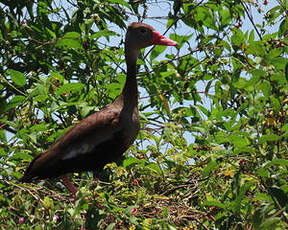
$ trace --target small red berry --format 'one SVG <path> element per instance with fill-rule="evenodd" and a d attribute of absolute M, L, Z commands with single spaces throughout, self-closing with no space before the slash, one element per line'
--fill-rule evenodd
<path fill-rule="evenodd" d="M 138 212 L 137 208 L 132 208 L 131 210 L 131 214 L 135 216 L 136 216 Z"/>
<path fill-rule="evenodd" d="M 18 220 L 18 224 L 21 225 L 24 223 L 24 217 L 20 217 Z"/>

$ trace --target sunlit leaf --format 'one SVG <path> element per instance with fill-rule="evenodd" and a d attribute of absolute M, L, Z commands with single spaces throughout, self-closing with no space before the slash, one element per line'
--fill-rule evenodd
<path fill-rule="evenodd" d="M 8 69 L 7 72 L 9 73 L 12 80 L 16 85 L 20 86 L 24 86 L 26 83 L 26 78 L 23 73 L 20 72 L 12 69 Z"/>
<path fill-rule="evenodd" d="M 169 117 L 170 115 L 171 117 L 171 113 L 168 101 L 167 100 L 165 97 L 165 96 L 162 95 L 160 91 L 160 90 L 157 89 L 157 91 L 161 100 L 163 103 L 163 105 Z"/>
<path fill-rule="evenodd" d="M 101 30 L 93 34 L 90 38 L 90 39 L 94 38 L 97 39 L 101 37 L 101 36 L 105 36 L 107 38 L 111 37 L 109 36 L 114 36 L 118 34 L 116 32 L 105 29 L 103 30 Z"/>
<path fill-rule="evenodd" d="M 150 55 L 150 60 L 152 61 L 162 53 L 167 47 L 168 46 L 155 46 Z"/>
<path fill-rule="evenodd" d="M 273 159 L 272 161 L 266 164 L 267 167 L 273 165 L 277 165 L 288 166 L 288 160 L 282 159 Z"/>
<path fill-rule="evenodd" d="M 72 48 L 77 49 L 83 49 L 83 48 L 80 42 L 81 41 L 81 37 L 79 33 L 75 32 L 68 32 L 58 41 L 56 45 L 62 47 Z"/>
<path fill-rule="evenodd" d="M 225 206 L 221 203 L 217 201 L 205 201 L 204 203 L 203 201 L 203 206 L 213 206 L 221 208 L 225 208 Z"/>
<path fill-rule="evenodd" d="M 277 141 L 281 139 L 281 137 L 275 134 L 266 134 L 259 138 L 259 141 L 262 143 L 269 141 Z"/>
<path fill-rule="evenodd" d="M 13 108 L 14 108 L 22 103 L 26 98 L 27 97 L 16 95 L 18 96 L 13 97 L 7 104 L 5 108 L 5 111 L 7 111 Z"/>
<path fill-rule="evenodd" d="M 68 84 L 64 84 L 61 88 L 56 91 L 58 93 L 56 94 L 61 94 L 73 92 L 77 92 L 81 91 L 84 87 L 84 84 L 80 83 L 66 83 Z"/>
<path fill-rule="evenodd" d="M 211 160 L 204 169 L 202 173 L 203 177 L 205 177 L 209 175 L 211 171 L 217 167 L 217 162 L 213 160 Z"/>

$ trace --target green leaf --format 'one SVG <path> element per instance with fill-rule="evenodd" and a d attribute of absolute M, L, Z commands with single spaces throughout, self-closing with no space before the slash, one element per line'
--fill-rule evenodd
<path fill-rule="evenodd" d="M 168 46 L 155 46 L 150 55 L 150 61 L 152 61 L 162 53 L 167 47 Z"/>
<path fill-rule="evenodd" d="M 109 95 L 112 98 L 116 98 L 120 93 L 122 88 L 120 84 L 118 83 L 113 82 L 113 83 L 108 84 L 106 87 L 107 91 L 108 89 Z"/>
<path fill-rule="evenodd" d="M 15 152 L 11 158 L 12 159 L 16 159 L 29 162 L 30 161 L 34 158 L 30 155 L 26 153 L 21 152 L 17 152 L 16 154 Z"/>
<path fill-rule="evenodd" d="M 277 141 L 281 139 L 281 137 L 275 134 L 266 134 L 259 138 L 259 142 L 262 143 L 269 141 Z"/>
<path fill-rule="evenodd" d="M 288 194 L 288 184 L 284 184 L 286 185 L 283 185 L 279 188 L 282 190 L 286 193 Z"/>
<path fill-rule="evenodd" d="M 254 42 L 255 37 L 254 30 L 251 30 L 250 34 L 249 35 L 248 42 L 250 43 Z"/>
<path fill-rule="evenodd" d="M 3 158 L 1 157 L 6 157 L 7 154 L 5 152 L 3 148 L 0 148 L 0 157 Z"/>
<path fill-rule="evenodd" d="M 280 111 L 281 107 L 280 103 L 278 98 L 274 98 L 276 97 L 274 95 L 270 97 L 271 103 L 274 111 L 277 113 Z"/>
<path fill-rule="evenodd" d="M 236 148 L 234 151 L 233 155 L 237 155 L 241 153 L 248 153 L 252 154 L 250 153 L 255 153 L 255 149 L 251 147 L 245 146 L 244 146 L 240 148 Z"/>
<path fill-rule="evenodd" d="M 46 28 L 46 30 L 51 36 L 52 37 L 55 39 L 56 39 L 56 34 L 54 33 L 55 32 L 46 27 L 45 30 Z"/>
<path fill-rule="evenodd" d="M 226 206 L 218 201 L 206 201 L 201 205 L 206 206 L 213 206 L 218 207 L 224 209 L 225 207 Z"/>
<path fill-rule="evenodd" d="M 217 28 L 215 23 L 216 23 L 215 15 L 213 10 L 209 9 L 209 7 L 197 7 L 195 10 L 195 15 L 199 21 L 200 19 L 205 27 L 215 30 L 216 32 L 218 28 Z"/>
<path fill-rule="evenodd" d="M 33 101 L 36 102 L 36 101 L 39 102 L 43 103 L 47 100 L 48 100 L 49 97 L 45 95 L 39 95 L 35 97 L 33 97 Z"/>
<path fill-rule="evenodd" d="M 268 54 L 268 58 L 271 59 L 275 58 L 281 55 L 283 52 L 284 51 L 283 48 L 275 48 L 277 49 L 272 49 Z"/>
<path fill-rule="evenodd" d="M 169 28 L 174 22 L 175 24 L 175 19 L 174 18 L 170 18 L 170 16 L 167 22 L 166 28 Z"/>
<path fill-rule="evenodd" d="M 217 162 L 215 160 L 211 160 L 204 169 L 202 173 L 202 174 L 203 177 L 207 177 L 213 169 L 217 166 Z"/>
<path fill-rule="evenodd" d="M 269 82 L 265 80 L 260 84 L 260 87 L 259 87 L 262 91 L 265 97 L 269 97 L 271 93 L 271 86 Z"/>
<path fill-rule="evenodd" d="M 276 57 L 278 58 L 273 58 L 271 61 L 271 62 L 275 67 L 277 70 L 281 70 L 284 69 L 287 62 L 287 59 L 283 57 Z"/>
<path fill-rule="evenodd" d="M 229 136 L 228 139 L 236 148 L 241 148 L 250 144 L 249 140 L 245 137 L 244 137 L 237 135 L 233 135 L 233 134 Z"/>
<path fill-rule="evenodd" d="M 224 27 L 228 25 L 231 21 L 231 18 L 230 9 L 228 9 L 228 8 L 224 6 L 222 10 L 221 9 L 219 13 L 220 13 L 221 26 Z"/>
<path fill-rule="evenodd" d="M 135 225 L 139 224 L 138 223 L 137 218 L 136 217 L 131 215 L 129 218 L 129 222 Z"/>
<path fill-rule="evenodd" d="M 288 160 L 280 159 L 273 159 L 272 161 L 266 164 L 266 167 L 273 165 L 279 165 L 288 167 Z"/>
<path fill-rule="evenodd" d="M 250 80 L 249 79 L 249 84 L 254 85 L 257 83 L 258 83 L 258 81 L 266 75 L 266 72 L 262 70 L 258 69 L 254 69 L 251 71 L 250 72 L 252 76 Z"/>
<path fill-rule="evenodd" d="M 256 42 L 251 42 L 250 46 L 248 48 L 249 52 L 253 54 L 255 56 L 262 57 L 266 55 L 266 51 L 264 46 L 262 42 L 260 41 L 254 41 Z"/>
<path fill-rule="evenodd" d="M 232 46 L 237 46 L 235 47 L 240 48 L 241 44 L 244 43 L 244 36 L 243 32 L 239 29 L 236 29 L 232 32 L 234 32 L 232 36 L 231 37 Z"/>
<path fill-rule="evenodd" d="M 288 124 L 287 124 L 283 125 L 284 126 L 280 129 L 284 132 L 287 132 L 288 130 Z"/>
<path fill-rule="evenodd" d="M 58 94 L 68 93 L 72 92 L 72 93 L 76 92 L 80 92 L 85 86 L 84 84 L 80 83 L 70 83 L 63 85 L 63 86 L 55 92 Z"/>
<path fill-rule="evenodd" d="M 147 167 L 159 173 L 159 174 L 162 173 L 161 168 L 159 168 L 159 165 L 155 163 L 151 163 L 146 166 Z"/>
<path fill-rule="evenodd" d="M 101 30 L 99 31 L 94 33 L 90 38 L 91 39 L 97 39 L 103 36 L 107 37 L 105 38 L 110 38 L 108 37 L 118 35 L 116 32 L 108 30 L 109 29 L 103 29 L 105 30 Z"/>
<path fill-rule="evenodd" d="M 8 103 L 5 108 L 4 111 L 7 111 L 13 108 L 14 108 L 22 103 L 26 98 L 27 97 L 16 95 L 18 96 L 13 97 Z"/>
<path fill-rule="evenodd" d="M 7 140 L 4 130 L 1 130 L 0 128 L 0 141 L 1 141 L 5 143 L 7 143 Z"/>
<path fill-rule="evenodd" d="M 57 42 L 56 46 L 60 47 L 64 47 L 78 49 L 83 49 L 83 48 L 80 42 L 81 40 L 81 35 L 79 33 L 75 32 L 68 32 Z"/>
<path fill-rule="evenodd" d="M 249 82 L 247 79 L 243 78 L 239 78 L 239 80 L 233 84 L 234 86 L 235 87 L 241 89 L 246 88 L 248 86 Z"/>
<path fill-rule="evenodd" d="M 179 49 L 180 48 L 188 41 L 190 40 L 193 35 L 193 33 L 189 35 L 186 36 L 182 35 L 178 35 L 174 33 L 171 33 L 170 35 L 170 39 L 171 39 L 177 42 L 178 44 L 177 48 Z"/>
<path fill-rule="evenodd" d="M 280 37 L 286 35 L 288 27 L 288 21 L 285 17 L 284 20 L 283 19 L 279 27 L 279 31 L 278 32 Z"/>
<path fill-rule="evenodd" d="M 273 229 L 275 228 L 271 226 L 274 226 L 281 221 L 281 218 L 279 217 L 272 217 L 270 218 L 269 218 L 262 223 L 259 227 L 258 229 L 264 230 L 269 229 L 267 230 Z"/>
<path fill-rule="evenodd" d="M 46 196 L 43 201 L 43 204 L 44 208 L 48 210 L 49 209 L 53 207 L 53 200 L 51 199 L 47 196 Z"/>
<path fill-rule="evenodd" d="M 234 205 L 232 205 L 232 209 L 234 210 L 234 213 L 239 213 L 241 208 L 241 203 L 245 194 L 250 187 L 255 183 L 252 182 L 247 182 L 242 186 L 241 187 L 237 196 L 234 202 L 233 201 Z"/>
<path fill-rule="evenodd" d="M 14 83 L 19 86 L 24 86 L 26 83 L 26 78 L 23 73 L 20 72 L 12 69 L 8 69 L 7 71 L 11 78 Z"/>
<path fill-rule="evenodd" d="M 269 171 L 263 168 L 261 168 L 257 170 L 256 173 L 262 177 L 267 178 L 268 178 L 270 174 L 269 175 Z"/>
<path fill-rule="evenodd" d="M 116 228 L 116 223 L 112 223 L 110 224 L 104 229 L 108 230 L 112 230 L 116 229 L 115 226 Z"/>
<path fill-rule="evenodd" d="M 262 201 L 271 202 L 272 200 L 271 196 L 270 196 L 265 193 L 256 193 L 253 198 L 253 200 Z"/>
<path fill-rule="evenodd" d="M 202 113 L 208 117 L 209 117 L 210 113 L 210 111 L 206 110 L 208 109 L 203 106 L 199 104 L 199 105 L 196 106 L 201 110 Z"/>
<path fill-rule="evenodd" d="M 123 167 L 125 167 L 125 168 L 132 165 L 133 164 L 138 164 L 144 162 L 134 157 L 131 156 L 127 158 L 123 161 Z"/>

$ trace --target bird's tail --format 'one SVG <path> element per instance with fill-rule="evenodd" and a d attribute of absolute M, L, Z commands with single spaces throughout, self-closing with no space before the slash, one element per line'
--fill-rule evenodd
<path fill-rule="evenodd" d="M 34 176 L 30 174 L 26 174 L 25 172 L 24 176 L 19 179 L 19 182 L 24 182 L 28 183 L 33 181 L 34 180 Z"/>
<path fill-rule="evenodd" d="M 38 176 L 36 176 L 32 166 L 33 166 L 35 162 L 39 157 L 40 156 L 42 155 L 40 154 L 38 155 L 31 161 L 22 178 L 19 179 L 19 182 L 24 182 L 28 183 L 33 181 L 33 180 L 37 179 Z"/>

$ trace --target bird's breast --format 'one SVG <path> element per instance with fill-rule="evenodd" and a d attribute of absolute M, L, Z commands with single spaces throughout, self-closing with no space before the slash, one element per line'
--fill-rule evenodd
<path fill-rule="evenodd" d="M 128 149 L 129 146 L 132 145 L 136 138 L 139 132 L 140 126 L 138 111 L 135 111 L 132 116 L 126 117 L 125 116 L 121 117 L 121 125 L 122 127 L 121 132 L 124 142 Z"/>

